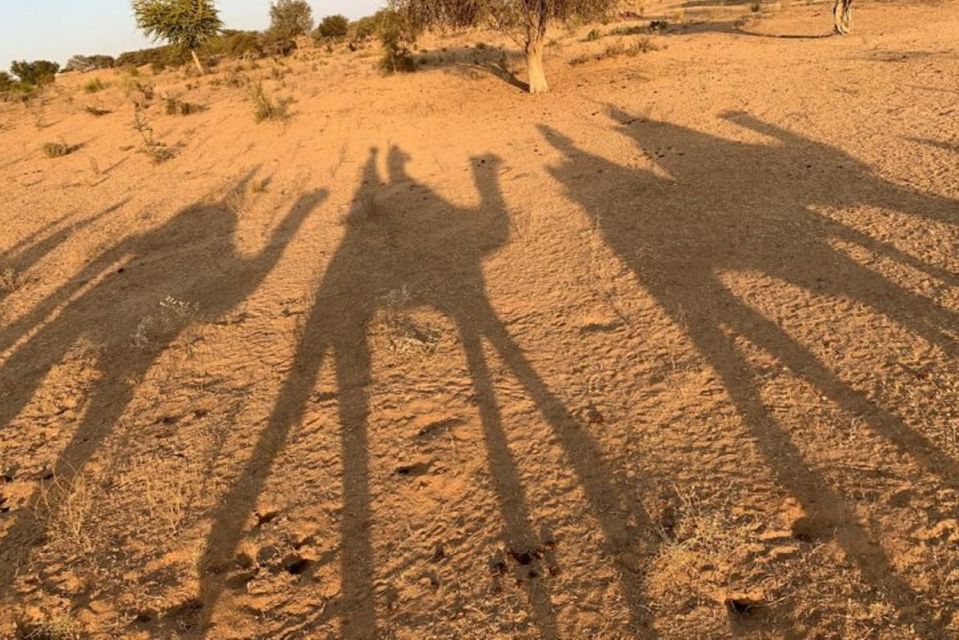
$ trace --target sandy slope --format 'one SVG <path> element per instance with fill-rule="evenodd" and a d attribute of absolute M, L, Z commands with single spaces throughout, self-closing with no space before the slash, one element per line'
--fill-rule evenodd
<path fill-rule="evenodd" d="M 133 106 L 118 85 L 93 95 L 80 89 L 92 76 L 66 77 L 41 109 L 0 103 L 0 435 L 0 637 L 262 638 L 959 638 L 959 85 L 959 5 L 863 3 L 849 38 L 802 38 L 828 31 L 828 4 L 770 6 L 752 17 L 748 6 L 692 4 L 645 9 L 674 26 L 649 38 L 660 49 L 640 56 L 567 64 L 618 40 L 582 41 L 591 27 L 556 34 L 548 62 L 555 93 L 532 99 L 489 71 L 501 41 L 481 32 L 429 44 L 427 71 L 386 79 L 372 72 L 373 49 L 355 54 L 311 52 L 275 71 L 268 61 L 242 75 L 262 79 L 269 95 L 295 97 L 290 122 L 254 124 L 246 88 L 229 86 L 233 62 L 202 80 L 163 73 L 146 116 L 158 139 L 177 149 L 176 158 L 153 166 L 132 126 Z M 186 118 L 163 113 L 165 92 L 209 108 Z M 38 146 L 60 139 L 83 147 L 64 158 L 47 159 Z M 93 118 L 87 105 L 112 111 Z"/>

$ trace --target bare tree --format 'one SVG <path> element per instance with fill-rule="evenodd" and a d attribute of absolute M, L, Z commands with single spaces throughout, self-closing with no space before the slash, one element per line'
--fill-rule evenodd
<path fill-rule="evenodd" d="M 487 23 L 513 37 L 525 49 L 530 93 L 543 93 L 549 91 L 543 59 L 547 29 L 552 22 L 561 22 L 571 19 L 594 19 L 606 15 L 619 4 L 619 0 L 390 0 L 390 6 L 396 10 L 409 12 L 413 20 L 425 26 L 446 26 L 463 27 Z"/>

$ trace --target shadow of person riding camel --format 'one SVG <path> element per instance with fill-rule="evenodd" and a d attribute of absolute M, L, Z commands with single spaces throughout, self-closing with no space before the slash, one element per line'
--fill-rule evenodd
<path fill-rule="evenodd" d="M 295 355 L 294 366 L 279 395 L 274 410 L 242 473 L 216 513 L 201 567 L 206 568 L 200 598 L 204 608 L 203 633 L 211 633 L 211 617 L 228 580 L 226 575 L 275 459 L 284 446 L 291 429 L 301 422 L 325 358 L 330 358 L 336 379 L 343 473 L 343 504 L 340 537 L 341 595 L 335 607 L 344 638 L 377 638 L 376 604 L 373 593 L 375 566 L 370 531 L 376 520 L 371 509 L 367 387 L 371 377 L 370 329 L 374 318 L 391 291 L 405 290 L 410 307 L 431 307 L 451 320 L 461 339 L 478 406 L 490 476 L 502 518 L 504 543 L 513 555 L 528 558 L 535 566 L 542 543 L 534 532 L 516 461 L 510 451 L 483 343 L 488 342 L 516 379 L 524 386 L 562 445 L 612 549 L 625 544 L 635 523 L 648 524 L 648 518 L 630 489 L 617 485 L 598 448 L 542 380 L 510 336 L 487 297 L 482 260 L 508 242 L 509 216 L 497 180 L 500 161 L 491 156 L 472 159 L 473 176 L 481 200 L 476 208 L 456 207 L 406 174 L 407 156 L 394 146 L 388 154 L 389 183 L 381 186 L 375 149 L 369 155 L 352 211 L 346 219 L 347 231 L 320 282 Z M 549 595 L 550 580 L 530 578 L 524 581 L 531 617 L 545 639 L 559 635 Z M 645 615 L 638 582 L 631 577 L 621 586 L 638 625 Z"/>
<path fill-rule="evenodd" d="M 684 327 L 692 343 L 716 371 L 783 488 L 800 501 L 810 523 L 802 535 L 833 536 L 868 579 L 893 595 L 900 609 L 913 608 L 911 592 L 844 500 L 804 459 L 789 430 L 778 421 L 760 397 L 760 376 L 736 346 L 736 334 L 766 351 L 842 409 L 867 419 L 872 430 L 941 481 L 953 485 L 959 478 L 957 462 L 894 414 L 853 388 L 776 323 L 739 299 L 721 280 L 722 271 L 751 271 L 827 297 L 855 300 L 901 325 L 948 355 L 956 352 L 957 315 L 898 286 L 831 246 L 831 238 L 853 243 L 950 283 L 956 274 L 921 261 L 814 211 L 817 205 L 836 207 L 875 205 L 951 226 L 959 221 L 959 203 L 915 192 L 883 181 L 852 157 L 741 113 L 728 117 L 737 124 L 777 141 L 774 145 L 736 142 L 663 122 L 646 121 L 615 111 L 612 118 L 628 125 L 621 128 L 669 177 L 620 165 L 578 149 L 571 140 L 547 126 L 540 127 L 545 137 L 565 158 L 550 171 L 563 184 L 569 197 L 583 208 L 607 244 L 676 323 Z M 916 619 L 928 637 L 938 637 L 932 613 L 918 605 Z"/>
<path fill-rule="evenodd" d="M 325 197 L 325 191 L 316 191 L 301 196 L 274 231 L 261 253 L 247 257 L 238 252 L 235 245 L 237 218 L 225 199 L 220 203 L 191 205 L 161 227 L 123 240 L 97 258 L 49 299 L 70 301 L 44 325 L 38 318 L 36 332 L 14 348 L 0 366 L 0 428 L 10 429 L 53 367 L 60 363 L 80 344 L 92 347 L 99 376 L 79 402 L 83 412 L 78 426 L 49 469 L 67 487 L 110 435 L 136 392 L 135 381 L 142 380 L 152 365 L 189 325 L 202 321 L 214 321 L 229 313 L 257 289 L 279 260 L 284 249 L 310 213 Z M 42 527 L 33 514 L 40 498 L 34 494 L 28 507 L 18 511 L 0 539 L 1 586 L 7 585 L 20 562 L 12 560 L 27 555 L 31 541 Z M 241 193 L 252 176 L 252 172 L 235 187 Z M 17 323 L 14 330 L 22 336 L 25 329 Z"/>

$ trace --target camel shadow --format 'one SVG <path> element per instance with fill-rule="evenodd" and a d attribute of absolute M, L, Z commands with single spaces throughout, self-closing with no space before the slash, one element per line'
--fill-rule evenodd
<path fill-rule="evenodd" d="M 319 190 L 302 196 L 274 231 L 262 253 L 247 258 L 234 247 L 237 217 L 228 205 L 229 197 L 220 202 L 192 205 L 155 230 L 126 238 L 93 260 L 82 272 L 47 298 L 21 320 L 6 328 L 0 341 L 6 348 L 20 341 L 0 366 L 0 428 L 10 429 L 52 368 L 63 361 L 78 344 L 90 345 L 100 376 L 79 402 L 83 409 L 81 421 L 49 470 L 51 478 L 69 486 L 110 435 L 136 392 L 137 384 L 155 361 L 190 326 L 201 321 L 216 321 L 243 302 L 273 269 L 287 244 L 311 212 L 327 195 Z M 0 542 L 0 588 L 9 584 L 33 542 L 43 537 L 43 526 L 36 513 L 43 510 L 37 493 L 13 517 Z M 62 238 L 58 232 L 21 251 L 24 256 L 46 252 Z M 235 188 L 242 191 L 253 175 L 251 171 Z M 52 312 L 61 302 L 66 304 L 51 320 Z"/>
<path fill-rule="evenodd" d="M 370 412 L 367 388 L 371 377 L 370 325 L 389 292 L 403 289 L 409 306 L 432 308 L 451 320 L 459 336 L 473 386 L 490 475 L 500 511 L 504 543 L 510 555 L 519 559 L 515 577 L 526 591 L 527 606 L 542 638 L 559 637 L 547 571 L 536 569 L 542 564 L 544 543 L 535 531 L 516 461 L 511 453 L 483 343 L 488 343 L 533 400 L 561 444 L 601 526 L 610 552 L 615 555 L 649 519 L 633 489 L 617 483 L 599 448 L 540 377 L 506 329 L 487 296 L 483 270 L 483 259 L 507 243 L 510 219 L 497 180 L 500 161 L 492 155 L 472 159 L 472 170 L 480 201 L 478 208 L 457 207 L 406 174 L 407 156 L 395 147 L 388 153 L 389 182 L 382 187 L 374 149 L 370 152 L 347 224 L 347 232 L 323 274 L 296 350 L 293 369 L 282 387 L 272 413 L 238 479 L 217 510 L 201 564 L 202 634 L 215 635 L 213 616 L 216 604 L 230 581 L 229 572 L 248 523 L 276 459 L 295 426 L 301 422 L 324 361 L 329 360 L 336 379 L 342 464 L 343 502 L 339 554 L 341 581 L 340 596 L 323 614 L 340 618 L 341 638 L 378 638 L 379 628 L 374 587 L 374 551 L 369 530 L 376 520 L 371 507 L 368 421 Z M 637 626 L 648 626 L 640 581 L 625 568 L 622 588 Z M 390 190 L 416 194 L 409 201 L 389 198 Z"/>
<path fill-rule="evenodd" d="M 948 225 L 959 224 L 959 204 L 884 182 L 854 158 L 743 113 L 727 114 L 726 119 L 778 142 L 773 145 L 736 142 L 666 123 L 638 118 L 613 110 L 611 115 L 642 152 L 671 178 L 623 166 L 579 149 L 569 138 L 544 125 L 540 131 L 564 157 L 551 171 L 573 201 L 582 206 L 602 238 L 676 324 L 683 326 L 691 342 L 713 367 L 773 471 L 777 482 L 798 501 L 807 516 L 794 534 L 801 539 L 834 538 L 867 579 L 890 595 L 901 611 L 912 611 L 915 624 L 927 638 L 944 637 L 934 614 L 923 606 L 844 499 L 804 458 L 791 433 L 768 408 L 760 394 L 760 376 L 736 345 L 737 335 L 769 353 L 836 405 L 867 420 L 872 431 L 948 485 L 957 484 L 959 465 L 931 441 L 905 424 L 901 418 L 851 387 L 781 327 L 741 300 L 719 280 L 722 271 L 752 271 L 818 294 L 855 300 L 913 332 L 947 355 L 956 354 L 956 314 L 894 284 L 835 249 L 828 240 L 844 240 L 921 271 L 945 283 L 955 284 L 957 276 L 815 212 L 814 205 L 845 206 L 872 204 Z"/>

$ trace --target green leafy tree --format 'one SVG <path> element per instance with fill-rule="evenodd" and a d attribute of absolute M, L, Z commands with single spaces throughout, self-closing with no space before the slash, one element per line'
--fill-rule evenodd
<path fill-rule="evenodd" d="M 198 70 L 203 74 L 204 70 L 196 51 L 214 39 L 221 29 L 222 23 L 213 0 L 131 0 L 138 28 L 154 40 L 163 40 L 183 51 L 189 51 Z"/>
<path fill-rule="evenodd" d="M 310 5 L 304 0 L 277 0 L 271 5 L 270 12 L 271 25 L 268 34 L 274 39 L 280 41 L 291 41 L 296 37 L 308 34 L 313 30 L 314 22 Z"/>
<path fill-rule="evenodd" d="M 348 33 L 349 29 L 349 21 L 344 15 L 331 15 L 323 18 L 317 29 L 317 35 L 320 37 L 333 39 L 345 37 Z"/>
<path fill-rule="evenodd" d="M 409 13 L 412 22 L 426 26 L 443 26 L 464 27 L 487 23 L 511 35 L 525 50 L 529 81 L 529 92 L 534 93 L 548 92 L 549 88 L 546 78 L 543 58 L 546 32 L 551 23 L 577 19 L 590 20 L 605 16 L 620 4 L 619 0 L 390 0 L 391 8 Z"/>
<path fill-rule="evenodd" d="M 59 63 L 43 60 L 38 60 L 30 62 L 22 60 L 20 61 L 14 61 L 11 65 L 10 70 L 20 81 L 23 85 L 34 86 L 38 86 L 54 82 L 56 75 L 60 69 Z"/>

